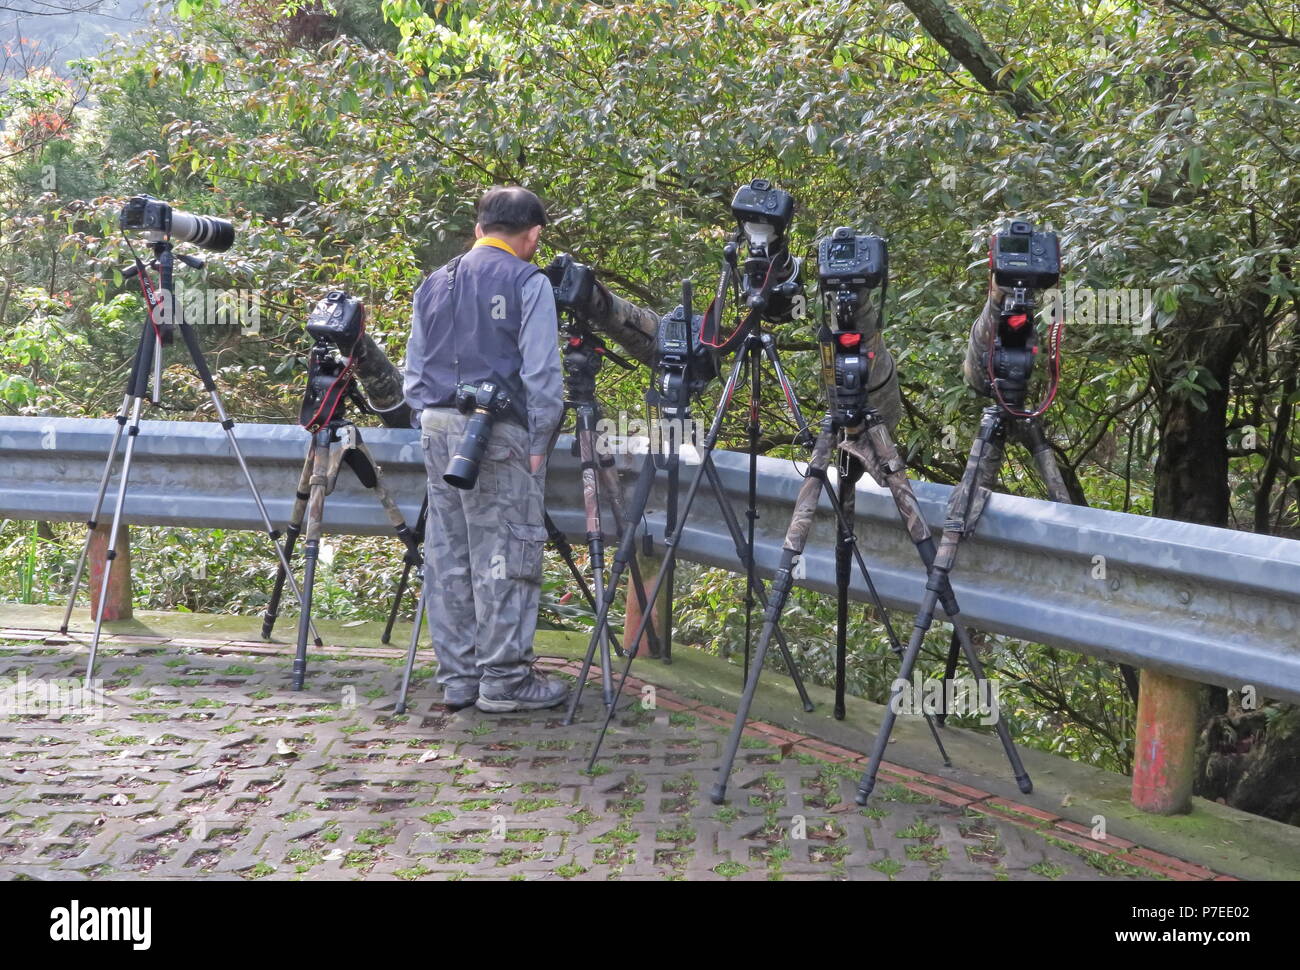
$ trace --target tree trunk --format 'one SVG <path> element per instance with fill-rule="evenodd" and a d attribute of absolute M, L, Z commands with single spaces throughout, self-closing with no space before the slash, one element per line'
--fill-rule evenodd
<path fill-rule="evenodd" d="M 1245 345 L 1245 335 L 1257 326 L 1263 305 L 1246 305 L 1242 317 L 1226 319 L 1195 315 L 1176 320 L 1162 346 L 1166 361 L 1192 361 L 1208 369 L 1220 387 L 1204 393 L 1205 411 L 1195 406 L 1189 396 L 1172 394 L 1162 388 L 1159 402 L 1160 440 L 1155 472 L 1154 515 L 1219 527 L 1228 526 L 1230 504 L 1227 414 L 1232 367 Z M 1300 717 L 1293 707 L 1269 723 L 1262 710 L 1244 711 L 1231 702 L 1223 688 L 1207 687 L 1199 748 L 1195 794 L 1293 824 L 1300 818 L 1300 789 L 1295 773 L 1300 761 Z"/>

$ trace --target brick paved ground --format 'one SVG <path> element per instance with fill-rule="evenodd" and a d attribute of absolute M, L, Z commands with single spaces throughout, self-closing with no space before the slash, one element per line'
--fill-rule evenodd
<path fill-rule="evenodd" d="M 723 809 L 706 798 L 730 716 L 660 691 L 655 711 L 631 707 L 608 738 L 596 774 L 583 773 L 600 711 L 598 691 L 589 691 L 578 724 L 565 728 L 558 713 L 488 716 L 473 709 L 453 714 L 431 702 L 430 668 L 421 668 L 407 716 L 392 713 L 401 661 L 383 650 L 314 655 L 308 693 L 290 692 L 286 657 L 248 646 L 119 638 L 100 657 L 108 704 L 98 719 L 82 710 L 53 719 L 43 711 L 0 717 L 0 877 L 83 880 L 125 876 L 150 879 L 812 879 L 919 880 L 1214 878 L 1212 872 L 1117 841 L 1093 843 L 1084 828 L 897 766 L 866 810 L 853 803 L 859 756 L 760 724 L 748 736 Z M 85 654 L 37 642 L 0 644 L 0 678 L 69 678 L 82 668 Z M 563 677 L 574 668 L 552 662 Z"/>

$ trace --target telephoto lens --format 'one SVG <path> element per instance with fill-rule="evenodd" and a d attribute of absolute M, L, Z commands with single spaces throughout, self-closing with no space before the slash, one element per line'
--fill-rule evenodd
<path fill-rule="evenodd" d="M 470 415 L 463 435 L 451 459 L 443 476 L 445 482 L 454 487 L 466 490 L 473 489 L 476 484 L 479 473 L 480 463 L 490 438 L 492 425 L 492 414 L 476 408 Z"/>
<path fill-rule="evenodd" d="M 230 221 L 214 217 L 194 215 L 173 209 L 171 213 L 171 234 L 174 239 L 192 243 L 206 249 L 217 252 L 226 252 L 232 247 L 234 240 L 234 227 Z"/>
<path fill-rule="evenodd" d="M 469 415 L 465 430 L 448 464 L 443 480 L 451 486 L 466 490 L 474 488 L 478 478 L 481 462 L 491 435 L 493 424 L 497 416 L 509 408 L 511 400 L 498 385 L 490 380 L 476 384 L 463 384 L 458 387 L 456 401 L 458 410 Z"/>
<path fill-rule="evenodd" d="M 167 237 L 184 242 L 188 242 L 216 252 L 226 252 L 234 243 L 234 227 L 230 221 L 214 217 L 194 215 L 173 209 L 169 204 L 145 194 L 130 198 L 119 213 L 119 224 L 122 229 L 140 231 L 153 234 L 156 239 Z"/>

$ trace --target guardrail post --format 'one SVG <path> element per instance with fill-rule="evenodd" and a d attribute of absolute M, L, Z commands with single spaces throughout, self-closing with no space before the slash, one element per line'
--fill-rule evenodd
<path fill-rule="evenodd" d="M 640 623 L 642 614 L 639 601 L 631 581 L 629 569 L 625 593 L 625 623 L 623 633 L 623 648 L 625 652 L 630 651 L 632 634 Z M 637 551 L 637 563 L 647 592 L 653 583 L 661 564 L 659 559 L 642 555 Z M 653 606 L 652 624 L 657 636 L 662 636 L 662 602 L 667 590 L 661 590 L 658 600 Z M 648 635 L 643 635 L 638 656 L 645 657 L 658 656 L 652 652 Z"/>
<path fill-rule="evenodd" d="M 1166 815 L 1190 812 L 1192 788 L 1195 775 L 1197 730 L 1202 685 L 1184 679 L 1144 669 L 1140 676 L 1136 746 L 1131 798 L 1135 807 L 1150 813 Z"/>
<path fill-rule="evenodd" d="M 123 522 L 119 527 L 116 555 L 110 579 L 108 594 L 105 600 L 103 620 L 108 621 L 132 619 L 131 568 L 130 539 L 128 526 Z M 109 523 L 99 523 L 92 534 L 89 552 L 90 581 L 89 586 L 91 617 L 94 621 L 107 563 L 107 551 L 111 527 Z"/>

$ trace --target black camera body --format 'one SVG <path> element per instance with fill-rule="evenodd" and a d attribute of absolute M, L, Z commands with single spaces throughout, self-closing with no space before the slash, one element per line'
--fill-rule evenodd
<path fill-rule="evenodd" d="M 124 230 L 170 233 L 172 209 L 169 205 L 146 194 L 131 197 L 123 206 L 119 215 L 119 227 Z"/>
<path fill-rule="evenodd" d="M 818 242 L 818 276 L 823 289 L 873 289 L 886 281 L 888 272 L 887 251 L 885 240 L 878 236 L 857 234 L 852 227 L 837 227 L 831 235 Z"/>
<path fill-rule="evenodd" d="M 126 201 L 119 214 L 119 227 L 124 230 L 152 233 L 197 245 L 203 248 L 218 252 L 227 251 L 234 243 L 234 227 L 230 221 L 214 217 L 193 215 L 173 208 L 167 203 L 143 193 Z"/>
<path fill-rule="evenodd" d="M 731 212 L 739 224 L 739 237 L 743 236 L 747 244 L 747 256 L 740 271 L 740 282 L 747 305 L 771 322 L 782 323 L 794 318 L 796 303 L 802 299 L 803 285 L 801 274 L 802 260 L 791 255 L 785 237 L 796 209 L 792 194 L 775 187 L 767 179 L 756 179 L 738 190 L 732 201 Z M 727 246 L 727 259 L 734 264 L 738 252 L 733 242 Z"/>
<path fill-rule="evenodd" d="M 656 399 L 654 403 L 666 417 L 677 417 L 684 413 L 691 398 L 702 391 L 718 374 L 716 362 L 710 348 L 695 339 L 702 321 L 702 316 L 697 314 L 688 322 L 684 306 L 679 304 L 675 309 L 661 318 L 657 333 L 653 389 Z"/>
<path fill-rule="evenodd" d="M 511 405 L 510 398 L 501 386 L 490 380 L 475 383 L 463 383 L 458 386 L 455 399 L 455 406 L 460 412 L 483 411 L 495 417 L 507 411 Z"/>
<path fill-rule="evenodd" d="M 445 483 L 461 489 L 472 489 L 476 484 L 481 461 L 489 441 L 495 419 L 511 407 L 511 400 L 503 388 L 494 381 L 485 380 L 476 384 L 470 383 L 461 384 L 456 388 L 455 405 L 458 410 L 469 415 L 463 436 L 457 446 L 443 476 Z"/>
<path fill-rule="evenodd" d="M 794 214 L 795 202 L 791 194 L 775 187 L 767 179 L 756 179 L 739 189 L 733 199 L 731 206 L 733 215 L 741 225 L 762 225 L 771 227 L 773 237 L 781 237 L 789 226 Z"/>
<path fill-rule="evenodd" d="M 998 285 L 1019 289 L 1038 290 L 1053 287 L 1060 281 L 1060 256 L 1059 241 L 1056 233 L 1035 231 L 1033 224 L 1024 220 L 1009 220 L 1003 230 L 990 238 L 990 267 Z"/>
<path fill-rule="evenodd" d="M 588 266 L 568 257 L 562 262 L 563 270 L 559 280 L 552 279 L 554 296 L 558 310 L 573 312 L 585 307 L 590 301 L 595 285 L 594 271 Z"/>
<path fill-rule="evenodd" d="M 335 344 L 344 355 L 351 356 L 362 332 L 365 316 L 363 303 L 340 290 L 333 290 L 318 302 L 309 315 L 305 326 L 308 333 L 318 341 L 327 341 Z"/>

